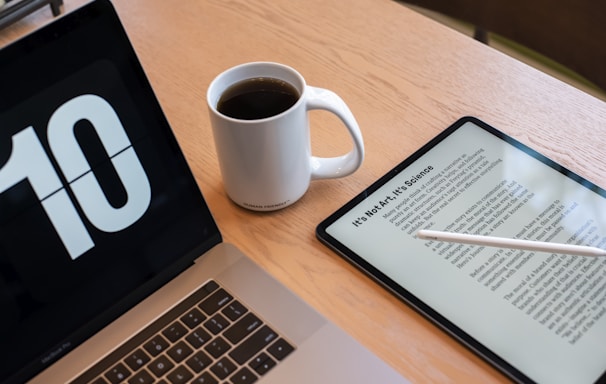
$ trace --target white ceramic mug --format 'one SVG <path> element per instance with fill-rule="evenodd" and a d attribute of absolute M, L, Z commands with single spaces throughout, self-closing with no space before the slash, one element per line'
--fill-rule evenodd
<path fill-rule="evenodd" d="M 344 177 L 356 171 L 362 163 L 364 155 L 363 139 L 356 120 L 343 100 L 332 91 L 306 85 L 304 78 L 295 70 L 285 65 L 267 62 L 254 62 L 233 67 L 218 75 L 209 86 L 207 100 L 216 148 L 225 189 L 229 197 L 240 206 L 256 211 L 268 211 L 280 209 L 291 205 L 304 195 L 308 188 L 311 180 Z M 244 80 L 256 78 L 271 78 L 284 81 L 292 85 L 300 95 L 295 104 L 285 111 L 269 117 L 253 120 L 236 119 L 219 112 L 216 107 L 222 95 L 231 86 Z M 308 111 L 315 109 L 327 110 L 338 116 L 350 133 L 355 145 L 350 152 L 338 157 L 324 158 L 312 156 L 311 151 Z"/>

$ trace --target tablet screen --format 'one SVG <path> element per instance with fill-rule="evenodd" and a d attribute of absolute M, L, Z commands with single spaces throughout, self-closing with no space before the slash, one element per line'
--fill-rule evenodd
<path fill-rule="evenodd" d="M 461 119 L 319 225 L 316 233 L 321 240 L 512 378 L 524 382 L 573 383 L 593 383 L 601 378 L 606 369 L 606 258 L 555 254 L 422 240 L 415 237 L 418 229 L 427 229 L 534 240 L 606 247 L 606 192 L 475 118 Z"/>

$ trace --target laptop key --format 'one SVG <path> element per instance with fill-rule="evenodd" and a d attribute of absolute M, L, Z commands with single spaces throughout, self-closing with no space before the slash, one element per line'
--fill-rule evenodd
<path fill-rule="evenodd" d="M 231 377 L 231 383 L 234 384 L 250 384 L 256 382 L 258 378 L 255 374 L 250 371 L 247 367 L 244 367 L 241 369 L 235 374 Z"/>
<path fill-rule="evenodd" d="M 189 344 L 194 348 L 198 349 L 205 344 L 211 339 L 211 335 L 199 326 L 198 328 L 190 333 L 186 338 Z"/>
<path fill-rule="evenodd" d="M 124 359 L 124 361 L 132 371 L 136 372 L 138 370 L 150 361 L 150 357 L 141 349 L 139 348 L 133 352 Z"/>
<path fill-rule="evenodd" d="M 179 366 L 167 375 L 167 378 L 171 384 L 184 384 L 188 382 L 189 380 L 193 378 L 193 374 L 185 367 L 183 366 Z"/>
<path fill-rule="evenodd" d="M 156 335 L 150 340 L 144 344 L 144 349 L 150 354 L 154 357 L 158 355 L 169 347 L 169 343 L 160 335 Z"/>
<path fill-rule="evenodd" d="M 255 357 L 249 364 L 249 365 L 254 371 L 260 375 L 263 375 L 276 365 L 276 362 L 268 355 L 264 352 Z"/>
<path fill-rule="evenodd" d="M 123 363 L 118 363 L 105 374 L 105 376 L 111 384 L 116 384 L 121 382 L 127 378 L 132 374 L 127 367 Z"/>
<path fill-rule="evenodd" d="M 161 332 L 163 333 L 162 334 L 169 340 L 174 343 L 186 334 L 187 334 L 187 332 L 186 328 L 182 324 L 178 322 L 175 322 Z"/>
<path fill-rule="evenodd" d="M 262 323 L 260 319 L 252 313 L 249 313 L 241 319 L 227 330 L 224 335 L 232 344 L 236 344 L 262 325 Z"/>
<path fill-rule="evenodd" d="M 175 366 L 165 355 L 161 355 L 147 366 L 159 379 L 161 377 Z"/>
<path fill-rule="evenodd" d="M 272 329 L 265 325 L 232 351 L 229 355 L 239 364 L 243 364 L 250 359 L 266 346 L 278 338 L 278 335 Z"/>
<path fill-rule="evenodd" d="M 226 316 L 232 321 L 235 321 L 248 311 L 248 309 L 238 301 L 236 300 L 235 300 L 226 306 L 222 312 Z"/>
<path fill-rule="evenodd" d="M 155 382 L 155 380 L 150 373 L 146 370 L 142 370 L 136 374 L 131 378 L 128 381 L 129 384 L 151 384 Z"/>
<path fill-rule="evenodd" d="M 215 339 L 211 341 L 207 346 L 206 344 L 205 350 L 215 358 L 218 358 L 230 349 L 230 348 L 229 344 L 220 336 Z"/>
<path fill-rule="evenodd" d="M 234 298 L 222 288 L 221 288 L 210 296 L 201 302 L 199 306 L 207 315 L 211 315 L 227 304 Z"/>
<path fill-rule="evenodd" d="M 199 351 L 186 361 L 186 363 L 194 372 L 199 373 L 208 367 L 212 363 L 212 359 L 203 351 Z"/>
<path fill-rule="evenodd" d="M 207 284 L 202 288 L 209 294 L 213 292 L 217 289 L 219 288 L 219 284 L 215 281 L 213 280 L 211 280 L 207 282 Z"/>
<path fill-rule="evenodd" d="M 224 357 L 211 367 L 211 371 L 220 379 L 223 380 L 235 371 L 237 367 L 231 360 L 226 357 Z"/>
<path fill-rule="evenodd" d="M 294 349 L 286 340 L 281 338 L 273 344 L 267 349 L 276 359 L 280 361 L 290 354 Z"/>
<path fill-rule="evenodd" d="M 207 329 L 215 335 L 219 333 L 228 327 L 230 323 L 229 322 L 225 317 L 220 314 L 217 314 L 204 323 L 205 328 Z"/>
<path fill-rule="evenodd" d="M 182 361 L 187 357 L 193 353 L 193 351 L 184 341 L 180 341 L 166 352 L 176 363 L 180 363 Z"/>
<path fill-rule="evenodd" d="M 206 316 L 203 315 L 201 311 L 196 308 L 192 308 L 188 313 L 181 317 L 181 321 L 187 326 L 191 329 L 193 329 L 206 319 Z"/>
<path fill-rule="evenodd" d="M 218 384 L 218 382 L 210 373 L 206 372 L 201 375 L 193 380 L 190 384 Z"/>

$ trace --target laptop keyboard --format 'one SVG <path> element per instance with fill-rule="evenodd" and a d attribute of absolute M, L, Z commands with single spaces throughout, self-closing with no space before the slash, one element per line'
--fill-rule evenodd
<path fill-rule="evenodd" d="M 294 350 L 294 346 L 286 340 L 215 281 L 210 281 L 204 286 L 79 377 L 72 383 L 113 384 L 119 383 L 138 384 L 158 383 L 169 384 L 191 383 L 196 384 L 226 383 L 243 384 L 255 382 Z"/>

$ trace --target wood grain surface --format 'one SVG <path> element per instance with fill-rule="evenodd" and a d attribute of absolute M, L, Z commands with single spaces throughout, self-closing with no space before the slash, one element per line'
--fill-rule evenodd
<path fill-rule="evenodd" d="M 117 0 L 113 1 L 225 239 L 241 248 L 266 270 L 415 383 L 508 383 L 507 378 L 318 242 L 314 233 L 318 223 L 461 116 L 473 115 L 502 130 L 599 185 L 606 188 L 606 104 L 574 88 L 389 0 L 351 0 L 344 2 L 317 0 L 296 1 L 288 0 Z M 332 89 L 347 102 L 358 121 L 365 139 L 366 158 L 361 168 L 351 176 L 338 180 L 314 181 L 306 195 L 293 206 L 273 213 L 254 213 L 235 206 L 224 194 L 205 101 L 207 86 L 218 73 L 234 65 L 251 61 L 276 61 L 295 67 L 311 85 Z M 312 112 L 312 150 L 318 156 L 339 155 L 352 146 L 345 129 L 334 116 L 324 112 Z M 0 32 L 0 47 L 52 19 L 50 10 L 42 10 Z M 87 1 L 65 0 L 66 13 Z"/>

